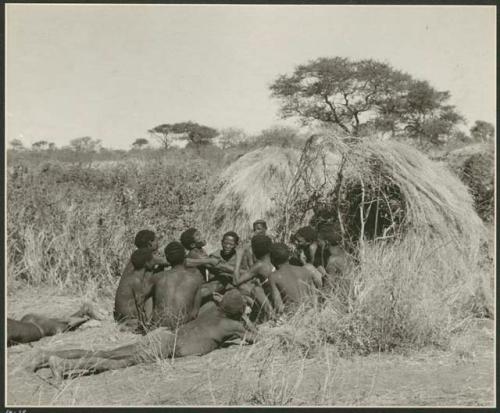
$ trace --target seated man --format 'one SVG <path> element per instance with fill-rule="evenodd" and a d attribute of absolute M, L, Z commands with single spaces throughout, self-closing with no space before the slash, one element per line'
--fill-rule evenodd
<path fill-rule="evenodd" d="M 7 318 L 7 346 L 11 345 L 36 341 L 43 337 L 52 336 L 59 333 L 73 330 L 92 318 L 99 319 L 89 304 L 85 303 L 77 312 L 64 319 L 50 318 L 36 314 L 28 314 L 22 317 L 20 321 Z"/>
<path fill-rule="evenodd" d="M 196 319 L 180 327 L 176 335 L 165 328 L 159 328 L 146 335 L 133 344 L 127 345 L 111 350 L 92 351 L 84 350 L 43 351 L 29 366 L 35 371 L 41 368 L 49 366 L 55 377 L 60 378 L 65 374 L 75 371 L 82 373 L 98 373 L 109 370 L 118 369 L 146 362 L 152 362 L 158 359 L 164 359 L 170 357 L 179 357 L 193 355 L 204 355 L 216 349 L 226 341 L 238 338 L 251 342 L 255 341 L 255 333 L 248 331 L 241 320 L 245 307 L 244 299 L 237 290 L 231 290 L 226 293 L 218 304 L 201 315 Z"/>
<path fill-rule="evenodd" d="M 252 267 L 257 260 L 252 250 L 250 241 L 243 246 L 242 250 L 237 258 L 234 272 L 236 281 L 240 276 L 240 271 L 242 270 L 246 271 Z M 253 236 L 258 235 L 267 235 L 267 222 L 261 219 L 257 219 L 253 224 Z"/>
<path fill-rule="evenodd" d="M 301 266 L 307 263 L 312 264 L 314 260 L 318 246 L 317 232 L 313 227 L 309 226 L 305 226 L 300 228 L 296 233 L 292 235 L 291 240 L 296 247 L 297 256 L 291 257 L 290 262 L 293 265 L 297 265 Z"/>
<path fill-rule="evenodd" d="M 134 243 L 137 249 L 149 249 L 153 254 L 153 264 L 151 270 L 152 273 L 160 272 L 169 265 L 163 258 L 158 255 L 158 249 L 159 243 L 154 232 L 149 230 L 141 230 L 135 235 Z M 120 305 L 119 301 L 124 299 L 122 296 L 124 292 L 123 290 L 128 291 L 128 282 L 131 278 L 131 275 L 134 271 L 134 267 L 131 260 L 129 260 L 122 274 L 115 298 L 115 309 L 114 313 L 116 321 L 121 322 L 123 318 L 121 312 L 116 310 Z M 145 314 L 149 319 L 152 309 L 152 300 L 147 300 L 144 307 Z M 132 318 L 132 314 L 127 314 L 127 318 Z"/>
<path fill-rule="evenodd" d="M 185 267 L 192 268 L 201 276 L 201 278 L 205 283 L 202 288 L 202 298 L 212 297 L 213 292 L 220 290 L 221 286 L 218 282 L 214 283 L 209 283 L 209 274 L 208 269 L 217 268 L 229 273 L 233 271 L 233 269 L 222 262 L 222 259 L 213 257 L 209 257 L 203 247 L 207 244 L 206 243 L 201 234 L 196 228 L 190 228 L 181 234 L 180 240 L 185 249 L 188 251 L 185 260 Z"/>
<path fill-rule="evenodd" d="M 209 276 L 209 281 L 218 283 L 217 287 L 213 292 L 220 292 L 226 289 L 230 284 L 234 283 L 234 271 L 239 255 L 240 250 L 237 249 L 239 241 L 239 236 L 233 231 L 229 231 L 223 235 L 221 243 L 222 249 L 211 254 L 210 257 L 216 258 L 219 262 L 218 266 L 207 269 L 212 276 Z"/>
<path fill-rule="evenodd" d="M 138 249 L 143 248 L 149 248 L 153 253 L 154 266 L 153 267 L 153 272 L 159 272 L 168 267 L 168 263 L 158 254 L 159 244 L 158 240 L 155 233 L 150 230 L 140 230 L 136 235 L 134 240 L 134 244 Z M 133 266 L 130 259 L 124 270 L 123 275 L 133 271 Z"/>
<path fill-rule="evenodd" d="M 318 254 L 318 235 L 315 229 L 311 226 L 306 226 L 299 229 L 296 233 L 292 235 L 291 240 L 296 248 L 289 261 L 291 265 L 302 266 L 310 270 L 319 283 L 322 283 L 323 275 L 325 272 L 320 264 L 318 269 L 312 263 L 321 264 L 317 262 Z"/>
<path fill-rule="evenodd" d="M 252 252 L 256 258 L 256 261 L 252 267 L 237 280 L 235 280 L 235 286 L 238 287 L 243 294 L 253 297 L 259 306 L 259 314 L 262 310 L 262 315 L 265 320 L 271 318 L 274 312 L 268 297 L 269 297 L 271 292 L 268 281 L 270 275 L 274 269 L 271 263 L 269 254 L 272 241 L 267 235 L 260 234 L 253 236 L 251 242 Z"/>
<path fill-rule="evenodd" d="M 134 329 L 146 325 L 150 316 L 146 313 L 145 306 L 146 301 L 151 294 L 151 284 L 146 283 L 146 277 L 151 277 L 155 262 L 151 248 L 138 248 L 132 255 L 130 260 L 134 271 L 124 273 L 121 278 L 118 286 L 115 298 L 114 317 L 116 321 Z"/>
<path fill-rule="evenodd" d="M 336 284 L 336 279 L 350 270 L 352 263 L 348 255 L 340 245 L 340 240 L 338 235 L 336 232 L 334 224 L 322 224 L 318 232 L 318 242 L 321 248 L 324 252 L 325 263 L 324 280 L 325 285 L 333 288 Z"/>
<path fill-rule="evenodd" d="M 276 270 L 270 275 L 269 280 L 271 288 L 274 307 L 277 312 L 281 313 L 286 310 L 291 310 L 297 305 L 305 302 L 314 290 L 321 287 L 321 283 L 317 280 L 309 270 L 303 267 L 294 266 L 289 263 L 290 250 L 285 244 L 279 243 L 274 243 L 270 249 L 270 259 Z"/>
<path fill-rule="evenodd" d="M 197 273 L 185 267 L 184 263 L 185 253 L 184 247 L 178 242 L 175 241 L 168 244 L 165 249 L 165 256 L 172 268 L 162 273 L 156 274 L 149 280 L 153 285 L 153 305 L 152 324 L 155 326 L 163 326 L 175 330 L 181 325 L 196 318 L 198 314 L 201 302 L 201 287 L 203 282 Z"/>

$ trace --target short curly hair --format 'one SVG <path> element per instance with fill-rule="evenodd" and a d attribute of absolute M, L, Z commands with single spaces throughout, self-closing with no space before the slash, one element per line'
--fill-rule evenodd
<path fill-rule="evenodd" d="M 197 231 L 197 229 L 195 228 L 189 228 L 182 233 L 180 237 L 180 241 L 184 248 L 188 250 L 190 250 L 193 243 L 195 243 L 194 236 L 194 235 Z"/>
<path fill-rule="evenodd" d="M 275 243 L 271 246 L 270 251 L 271 261 L 273 265 L 278 266 L 285 263 L 289 260 L 290 256 L 290 250 L 286 244 L 282 243 Z"/>
<path fill-rule="evenodd" d="M 136 235 L 134 241 L 135 246 L 138 248 L 145 248 L 149 246 L 148 244 L 153 241 L 155 240 L 156 236 L 154 232 L 150 230 L 140 230 Z"/>
<path fill-rule="evenodd" d="M 180 264 L 184 261 L 185 257 L 185 250 L 183 246 L 180 242 L 176 241 L 172 241 L 166 246 L 164 250 L 165 256 L 170 265 L 174 266 Z"/>
<path fill-rule="evenodd" d="M 140 248 L 133 252 L 131 256 L 131 261 L 133 266 L 135 270 L 139 270 L 145 268 L 147 262 L 152 260 L 153 258 L 153 253 L 149 248 L 145 247 L 146 248 Z"/>
<path fill-rule="evenodd" d="M 272 242 L 271 238 L 266 235 L 259 234 L 252 237 L 251 241 L 251 245 L 252 251 L 257 259 L 264 257 L 265 255 L 269 253 Z"/>

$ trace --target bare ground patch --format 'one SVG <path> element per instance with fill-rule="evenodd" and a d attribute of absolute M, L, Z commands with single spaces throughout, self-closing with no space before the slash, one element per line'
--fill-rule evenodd
<path fill-rule="evenodd" d="M 291 353 L 257 354 L 253 346 L 233 345 L 204 356 L 172 360 L 165 360 L 92 376 L 84 376 L 58 383 L 54 382 L 48 369 L 41 370 L 35 374 L 19 369 L 20 364 L 34 355 L 39 349 L 92 348 L 114 347 L 135 340 L 137 336 L 117 330 L 109 311 L 107 318 L 98 326 L 43 339 L 30 345 L 11 346 L 7 351 L 7 404 L 22 406 L 52 405 L 57 406 L 75 406 L 194 405 L 288 405 L 383 406 L 492 406 L 494 402 L 494 359 L 493 320 L 479 320 L 468 330 L 453 338 L 449 350 L 441 351 L 432 348 L 406 354 L 372 354 L 366 357 L 338 358 L 334 346 L 325 346 L 312 358 L 304 358 Z M 37 311 L 50 316 L 68 314 L 81 303 L 81 299 L 48 289 L 33 291 L 23 289 L 8 297 L 8 316 L 18 318 L 29 312 Z M 105 302 L 102 307 L 111 308 L 111 302 Z"/>

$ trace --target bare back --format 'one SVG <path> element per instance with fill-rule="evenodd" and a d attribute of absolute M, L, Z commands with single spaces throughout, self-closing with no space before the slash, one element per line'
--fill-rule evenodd
<path fill-rule="evenodd" d="M 182 266 L 178 266 L 162 273 L 157 274 L 154 285 L 153 296 L 153 316 L 152 321 L 154 325 L 167 327 L 174 329 L 180 325 L 194 319 L 198 314 L 201 302 L 201 292 L 202 280 L 198 272 L 186 268 Z"/>
<path fill-rule="evenodd" d="M 314 289 L 316 285 L 316 281 L 311 271 L 306 268 L 287 264 L 288 265 L 281 266 L 279 269 L 272 273 L 270 277 L 271 285 L 277 289 L 284 305 L 291 304 L 299 304 L 305 301 Z"/>
<path fill-rule="evenodd" d="M 114 317 L 116 321 L 121 321 L 129 319 L 138 319 L 138 308 L 141 309 L 149 293 L 147 290 L 147 284 L 145 281 L 146 275 L 146 271 L 144 270 L 135 271 L 131 263 L 126 268 L 120 280 L 115 296 Z"/>
<path fill-rule="evenodd" d="M 218 348 L 224 342 L 236 338 L 244 338 L 246 331 L 242 322 L 227 318 L 218 307 L 215 306 L 203 313 L 196 319 L 183 326 L 179 331 L 177 341 L 178 349 L 176 352 L 179 356 L 196 355 L 200 355 L 208 353 Z"/>

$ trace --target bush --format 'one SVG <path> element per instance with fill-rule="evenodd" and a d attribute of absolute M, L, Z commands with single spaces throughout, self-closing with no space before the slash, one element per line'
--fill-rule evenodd
<path fill-rule="evenodd" d="M 138 229 L 151 228 L 166 242 L 178 237 L 181 230 L 197 223 L 197 206 L 203 198 L 206 191 L 209 167 L 205 160 L 185 158 L 163 159 L 147 163 L 137 162 L 111 164 L 105 168 L 92 168 L 54 163 L 49 166 L 32 163 L 20 168 L 14 168 L 7 181 L 7 241 L 8 277 L 12 280 L 23 280 L 32 284 L 38 284 L 44 282 L 80 286 L 90 280 L 105 283 L 113 282 L 120 275 L 133 248 L 133 238 Z"/>

